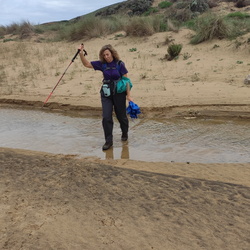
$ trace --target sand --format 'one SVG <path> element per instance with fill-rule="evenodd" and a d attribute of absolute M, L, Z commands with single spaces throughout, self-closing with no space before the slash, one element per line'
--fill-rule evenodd
<path fill-rule="evenodd" d="M 71 157 L 5 149 L 0 149 L 1 174 L 0 185 L 1 209 L 0 222 L 0 243 L 1 249 L 249 249 L 250 188 L 249 177 L 242 180 L 240 175 L 244 172 L 249 174 L 249 164 L 196 165 L 172 164 L 165 163 L 166 168 L 161 164 L 155 164 L 144 163 L 143 167 L 138 168 L 136 163 L 130 168 L 113 166 L 107 162 L 97 163 L 81 159 L 75 159 Z"/>
<path fill-rule="evenodd" d="M 0 156 L 0 210 L 0 249 L 164 249 L 250 249 L 250 163 L 228 164 L 215 164 L 152 162 L 141 162 L 129 160 L 101 160 L 94 158 L 77 159 L 72 156 L 46 154 L 38 152 L 0 148 Z M 249 36 L 243 36 L 236 41 L 214 40 L 194 46 L 189 43 L 192 32 L 184 28 L 177 33 L 171 32 L 159 33 L 147 38 L 132 38 L 121 36 L 122 32 L 104 37 L 84 41 L 89 60 L 97 60 L 100 46 L 110 43 L 116 48 L 129 71 L 129 76 L 133 83 L 132 96 L 142 111 L 141 120 L 145 117 L 163 117 L 167 119 L 174 116 L 240 117 L 246 119 L 250 119 L 250 86 L 243 83 L 250 71 L 250 45 L 246 42 Z M 21 43 L 11 42 L 1 44 L 2 70 L 3 70 L 0 97 L 1 106 L 26 107 L 33 109 L 41 109 L 43 103 L 75 53 L 79 43 L 38 43 L 33 40 Z M 89 112 L 101 110 L 99 92 L 101 81 L 101 74 L 92 70 L 83 68 L 78 57 L 68 70 L 63 80 L 54 92 L 44 109 Z M 167 37 L 184 46 L 178 60 L 170 61 L 163 60 L 168 48 L 165 42 Z"/>

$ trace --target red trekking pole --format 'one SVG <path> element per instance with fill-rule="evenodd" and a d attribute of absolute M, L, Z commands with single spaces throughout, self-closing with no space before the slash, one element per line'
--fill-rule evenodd
<path fill-rule="evenodd" d="M 45 101 L 43 105 L 44 106 L 48 101 L 51 96 L 58 85 L 68 69 L 72 63 L 73 63 L 80 51 L 80 49 L 78 49 L 76 53 L 72 59 L 70 63 L 64 72 L 55 86 L 52 90 L 51 92 Z M 85 49 L 84 51 L 84 55 L 87 55 L 87 53 Z"/>

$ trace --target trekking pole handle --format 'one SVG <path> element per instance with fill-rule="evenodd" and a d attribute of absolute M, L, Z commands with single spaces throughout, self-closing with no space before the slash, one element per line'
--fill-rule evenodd
<path fill-rule="evenodd" d="M 74 56 L 71 61 L 74 62 L 74 61 L 79 53 L 80 51 L 80 49 L 78 49 L 78 50 Z"/>
<path fill-rule="evenodd" d="M 79 53 L 80 53 L 80 49 L 78 49 L 75 55 L 71 61 L 74 62 L 74 61 Z M 85 57 L 87 55 L 87 51 L 84 49 L 83 48 L 84 54 Z M 83 45 L 83 44 L 82 43 L 82 45 Z"/>

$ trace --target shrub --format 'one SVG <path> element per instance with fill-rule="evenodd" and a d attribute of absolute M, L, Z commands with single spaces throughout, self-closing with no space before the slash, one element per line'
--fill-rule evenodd
<path fill-rule="evenodd" d="M 231 29 L 230 27 L 225 21 L 223 17 L 217 16 L 214 14 L 208 14 L 206 15 L 201 17 L 197 19 L 197 21 L 195 25 L 196 34 L 191 40 L 191 44 L 196 44 L 200 43 L 204 41 L 211 40 L 215 38 L 221 39 L 229 37 L 231 33 Z"/>
<path fill-rule="evenodd" d="M 91 15 L 91 16 L 86 17 L 74 24 L 65 26 L 64 27 L 61 31 L 60 34 L 61 39 L 65 39 L 71 41 L 80 40 L 83 38 L 92 38 L 113 33 L 122 29 L 123 25 L 122 19 L 120 17 L 120 20 L 116 17 L 113 16 L 109 18 L 96 17 Z"/>
<path fill-rule="evenodd" d="M 129 49 L 129 52 L 133 52 L 137 51 L 137 48 L 133 48 Z"/>
<path fill-rule="evenodd" d="M 14 39 L 8 38 L 9 39 L 5 39 L 3 40 L 4 44 L 6 42 L 16 41 Z"/>
<path fill-rule="evenodd" d="M 158 15 L 154 16 L 152 16 L 150 21 L 152 24 L 154 32 L 163 32 L 168 30 L 168 22 L 166 22 L 164 18 L 162 16 Z"/>
<path fill-rule="evenodd" d="M 124 30 L 128 36 L 136 36 L 141 37 L 146 36 L 150 36 L 156 32 L 162 32 L 167 30 L 167 23 L 162 16 L 158 15 L 154 16 L 140 17 L 132 17 L 126 25 L 124 25 Z"/>
<path fill-rule="evenodd" d="M 19 24 L 15 23 L 13 23 L 7 26 L 6 27 L 6 33 L 9 34 L 16 34 L 16 32 L 17 32 L 19 28 Z"/>
<path fill-rule="evenodd" d="M 120 16 L 113 15 L 115 16 L 105 17 L 107 18 L 100 20 L 106 25 L 108 33 L 113 33 L 122 30 L 125 24 L 126 22 L 127 24 L 128 17 L 126 16 L 118 15 Z"/>
<path fill-rule="evenodd" d="M 175 19 L 181 22 L 184 22 L 189 20 L 195 17 L 195 13 L 194 15 L 190 9 L 180 9 L 178 10 L 177 11 L 175 15 Z"/>
<path fill-rule="evenodd" d="M 238 12 L 234 12 L 229 14 L 224 18 L 226 23 L 231 26 L 231 31 L 230 38 L 232 38 L 232 39 L 250 32 L 250 15 L 247 13 Z"/>
<path fill-rule="evenodd" d="M 250 5 L 250 1 L 248 0 L 239 0 L 235 3 L 235 7 L 240 8 L 246 7 L 246 6 Z"/>
<path fill-rule="evenodd" d="M 128 1 L 127 6 L 126 6 L 129 10 L 130 8 L 130 15 L 140 15 L 147 11 L 148 11 L 148 9 L 152 6 L 153 0 L 131 0 L 133 1 Z"/>
<path fill-rule="evenodd" d="M 196 19 L 191 19 L 187 21 L 182 25 L 184 26 L 188 28 L 188 29 L 195 30 L 196 28 Z"/>
<path fill-rule="evenodd" d="M 148 11 L 145 12 L 144 15 L 147 16 L 153 13 L 157 13 L 159 11 L 158 8 L 152 7 L 151 6 L 148 10 Z"/>
<path fill-rule="evenodd" d="M 190 4 L 190 10 L 193 12 L 197 12 L 202 13 L 206 11 L 208 8 L 209 10 L 209 4 L 208 6 L 207 0 L 192 0 L 192 2 Z"/>
<path fill-rule="evenodd" d="M 119 4 L 115 4 L 111 6 L 104 8 L 96 13 L 96 16 L 106 16 L 115 14 L 120 12 L 120 13 L 125 11 L 131 16 L 138 15 L 140 15 L 148 11 L 151 6 L 152 6 L 153 0 L 130 0 L 128 1 L 123 1 L 123 2 Z M 127 12 L 127 9 L 128 10 L 130 11 Z"/>
<path fill-rule="evenodd" d="M 128 36 L 138 36 L 140 37 L 145 36 L 149 36 L 153 34 L 154 32 L 153 24 L 152 23 L 152 19 L 151 19 L 148 17 L 134 17 L 132 18 L 131 18 L 128 24 L 124 27 L 125 31 Z"/>
<path fill-rule="evenodd" d="M 162 9 L 170 7 L 173 3 L 166 1 L 162 1 L 164 2 L 160 2 L 158 5 L 158 7 Z"/>
<path fill-rule="evenodd" d="M 181 44 L 177 44 L 173 43 L 174 44 L 169 45 L 167 51 L 168 53 L 167 58 L 168 60 L 172 60 L 179 56 L 180 53 L 182 49 L 182 45 Z"/>
<path fill-rule="evenodd" d="M 179 5 L 183 2 L 179 2 L 174 5 L 173 5 L 166 9 L 165 14 L 166 18 L 174 20 L 176 20 L 181 23 L 189 20 L 195 16 L 196 14 L 191 11 L 189 7 L 189 4 L 185 2 L 183 5 Z"/>
<path fill-rule="evenodd" d="M 61 21 L 59 22 L 47 23 L 35 26 L 35 32 L 39 33 L 43 33 L 48 31 L 59 32 L 63 29 L 66 28 L 64 27 L 70 24 L 68 21 Z"/>
<path fill-rule="evenodd" d="M 37 34 L 43 34 L 45 32 L 44 29 L 39 26 L 35 26 L 34 28 L 34 32 Z"/>
<path fill-rule="evenodd" d="M 0 36 L 3 37 L 6 33 L 6 28 L 4 26 L 0 26 Z"/>
<path fill-rule="evenodd" d="M 208 0 L 208 4 L 209 8 L 213 8 L 218 6 L 218 1 L 216 0 Z"/>
<path fill-rule="evenodd" d="M 20 38 L 20 39 L 24 39 L 30 37 L 32 33 L 33 34 L 34 33 L 34 29 L 33 25 L 32 25 L 28 22 L 25 21 L 21 23 L 19 27 L 18 31 Z"/>
<path fill-rule="evenodd" d="M 121 10 L 125 8 L 126 8 L 126 4 L 122 3 L 118 4 L 115 4 L 111 6 L 105 7 L 107 8 L 102 8 L 101 10 L 96 12 L 95 16 L 106 16 L 104 17 L 111 15 L 113 15 L 117 13 Z"/>
<path fill-rule="evenodd" d="M 241 19 L 250 18 L 250 15 L 247 13 L 238 12 L 234 12 L 229 14 L 225 17 L 232 18 Z"/>
<path fill-rule="evenodd" d="M 173 6 L 177 9 L 180 9 L 189 8 L 189 2 L 185 2 L 181 1 L 180 2 L 176 2 L 175 6 Z"/>
<path fill-rule="evenodd" d="M 23 21 L 23 22 L 19 24 L 17 23 L 12 23 L 12 24 L 5 27 L 5 33 L 8 34 L 19 35 L 20 39 L 23 39 L 28 37 L 32 34 L 34 33 L 34 26 L 27 21 Z"/>

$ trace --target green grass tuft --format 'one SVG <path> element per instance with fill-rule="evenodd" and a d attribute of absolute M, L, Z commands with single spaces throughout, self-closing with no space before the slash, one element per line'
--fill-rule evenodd
<path fill-rule="evenodd" d="M 172 60 L 179 56 L 180 53 L 182 49 L 182 45 L 181 44 L 177 44 L 173 43 L 174 44 L 169 45 L 167 50 L 169 57 L 168 55 L 168 60 Z"/>
<path fill-rule="evenodd" d="M 158 5 L 158 7 L 162 9 L 167 8 L 173 5 L 173 3 L 166 1 L 162 1 L 164 2 L 160 2 Z"/>

